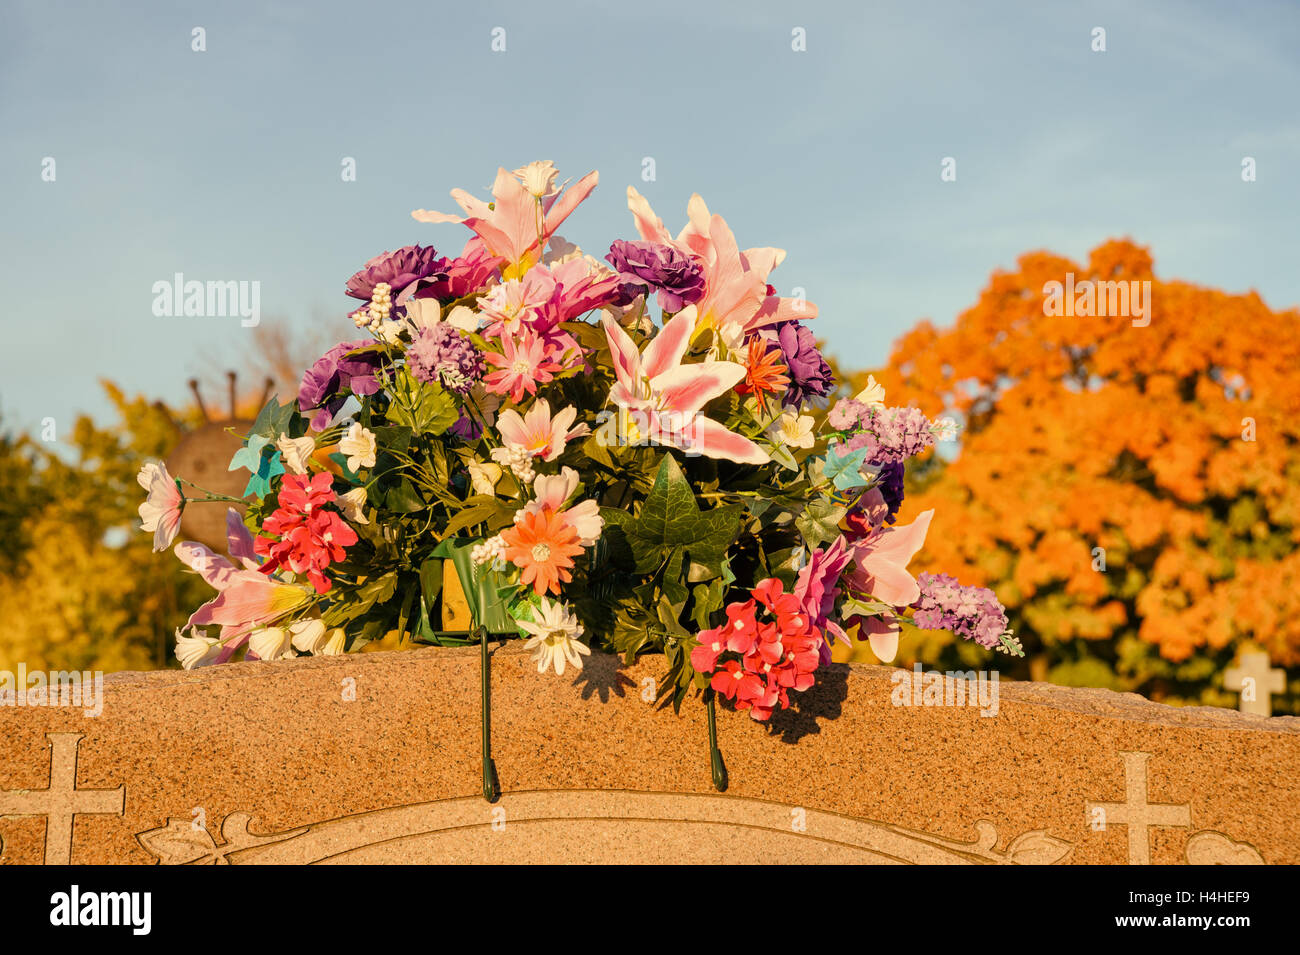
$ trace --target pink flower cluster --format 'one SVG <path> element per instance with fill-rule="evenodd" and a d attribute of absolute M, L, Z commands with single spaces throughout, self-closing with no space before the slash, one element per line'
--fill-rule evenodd
<path fill-rule="evenodd" d="M 832 426 L 845 431 L 859 430 L 861 432 L 846 440 L 844 451 L 854 451 L 864 447 L 868 449 L 865 459 L 874 464 L 886 464 L 899 463 L 933 446 L 935 441 L 931 422 L 919 409 L 912 407 L 875 408 L 850 399 L 838 403 L 828 418 Z"/>
<path fill-rule="evenodd" d="M 482 381 L 489 392 L 508 396 L 518 404 L 525 394 L 536 394 L 538 386 L 549 382 L 583 356 L 578 342 L 558 326 L 610 301 L 618 288 L 614 274 L 592 269 L 580 258 L 553 266 L 537 264 L 520 278 L 503 281 L 477 300 L 481 311 L 490 322 L 483 332 L 485 338 L 500 349 L 483 355 L 492 368 Z"/>
<path fill-rule="evenodd" d="M 691 664 L 699 673 L 712 674 L 711 688 L 734 702 L 738 710 L 748 709 L 755 720 L 767 720 L 777 708 L 789 706 L 789 690 L 802 691 L 812 687 L 825 639 L 798 596 L 784 593 L 781 581 L 769 577 L 752 589 L 750 601 L 731 603 L 726 609 L 727 623 L 699 634 L 699 644 L 691 652 Z"/>
<path fill-rule="evenodd" d="M 323 594 L 330 590 L 332 582 L 321 573 L 331 564 L 345 558 L 345 548 L 357 542 L 357 535 L 338 513 L 323 508 L 337 498 L 331 487 L 332 475 L 323 471 L 313 477 L 291 474 L 284 476 L 278 498 L 279 507 L 264 520 L 262 527 L 263 536 L 256 537 L 254 544 L 256 553 L 269 558 L 260 570 L 268 575 L 283 564 L 296 574 L 306 573 L 317 592 Z"/>

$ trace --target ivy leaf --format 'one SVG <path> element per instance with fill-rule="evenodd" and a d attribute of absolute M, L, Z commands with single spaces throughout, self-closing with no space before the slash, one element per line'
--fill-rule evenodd
<path fill-rule="evenodd" d="M 387 416 L 390 423 L 410 428 L 413 433 L 439 435 L 445 432 L 458 418 L 459 410 L 454 399 L 438 384 L 421 382 L 414 378 L 407 369 L 402 369 L 395 380 L 392 388 L 394 399 L 388 410 Z"/>
<path fill-rule="evenodd" d="M 845 507 L 840 507 L 825 499 L 817 498 L 807 504 L 795 523 L 807 546 L 811 550 L 825 544 L 833 543 L 840 535 L 838 525 L 848 511 Z"/>
<path fill-rule="evenodd" d="M 744 505 L 727 505 L 701 511 L 689 483 L 672 455 L 666 453 L 661 460 L 653 486 L 636 517 L 613 508 L 605 508 L 600 512 L 610 524 L 621 527 L 633 552 L 637 572 L 644 574 L 653 573 L 676 548 L 682 548 L 693 562 L 712 568 L 719 564 L 739 531 Z"/>
<path fill-rule="evenodd" d="M 272 397 L 261 409 L 250 430 L 250 435 L 262 435 L 268 437 L 274 444 L 280 435 L 289 433 L 296 410 L 296 400 L 280 405 L 277 395 Z"/>

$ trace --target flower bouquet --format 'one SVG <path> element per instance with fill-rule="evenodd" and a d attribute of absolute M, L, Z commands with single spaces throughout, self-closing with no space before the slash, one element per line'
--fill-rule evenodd
<path fill-rule="evenodd" d="M 467 644 L 471 635 L 441 628 L 450 592 L 464 590 L 475 628 L 526 640 L 540 671 L 580 668 L 592 645 L 631 658 L 654 651 L 667 657 L 659 696 L 678 706 L 694 689 L 765 720 L 813 684 L 836 639 L 867 638 L 881 660 L 893 659 L 902 625 L 949 629 L 990 649 L 1021 652 L 993 593 L 906 569 L 925 539 L 931 511 L 899 524 L 904 464 L 956 427 L 910 408 L 887 407 L 879 385 L 831 405 L 835 383 L 808 327 L 816 306 L 777 294 L 768 278 L 785 253 L 775 248 L 740 249 L 727 223 L 693 195 L 684 228 L 674 237 L 635 188 L 627 192 L 638 239 L 616 240 L 599 262 L 555 234 L 598 182 L 594 172 L 565 189 L 549 161 L 498 171 L 491 201 L 453 190 L 464 216 L 417 210 L 421 223 L 462 223 L 474 233 L 458 256 L 415 245 L 374 257 L 346 283 L 358 336 L 333 347 L 306 371 L 295 399 L 267 402 L 229 468 L 249 471 L 243 513 L 228 511 L 228 558 L 192 541 L 175 544 L 175 554 L 218 591 L 176 635 L 182 666 L 357 651 L 375 641 Z M 149 496 L 139 510 L 158 550 L 172 545 L 183 506 L 226 499 L 172 478 L 161 464 L 149 464 L 139 477 Z"/>

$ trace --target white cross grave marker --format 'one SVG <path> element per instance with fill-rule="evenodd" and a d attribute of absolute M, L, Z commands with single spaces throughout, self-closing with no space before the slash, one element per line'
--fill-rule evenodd
<path fill-rule="evenodd" d="M 1271 716 L 1271 694 L 1286 692 L 1285 671 L 1277 668 L 1270 669 L 1268 654 L 1261 652 L 1245 652 L 1240 655 L 1237 665 L 1224 671 L 1224 688 L 1240 693 L 1239 708 L 1240 712 Z"/>

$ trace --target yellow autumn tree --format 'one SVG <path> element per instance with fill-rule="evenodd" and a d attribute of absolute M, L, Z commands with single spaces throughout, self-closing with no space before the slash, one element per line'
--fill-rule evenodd
<path fill-rule="evenodd" d="M 933 417 L 948 411 L 966 424 L 955 460 L 932 456 L 911 471 L 907 515 L 934 506 L 936 514 L 918 566 L 995 588 L 1030 654 L 1023 676 L 1135 690 L 1158 699 L 1234 705 L 1235 696 L 1222 691 L 1222 671 L 1247 643 L 1266 650 L 1276 666 L 1300 665 L 1300 313 L 1272 310 L 1255 294 L 1236 294 L 1155 277 L 1149 252 L 1129 241 L 1110 241 L 1094 249 L 1085 265 L 1043 251 L 1024 255 L 1013 272 L 995 272 L 976 303 L 945 330 L 923 321 L 896 343 L 888 367 L 877 372 L 892 404 L 916 404 Z M 927 635 L 912 651 L 935 662 L 965 658 L 945 635 Z M 1297 711 L 1297 683 L 1285 698 L 1274 698 L 1275 710 Z"/>
<path fill-rule="evenodd" d="M 25 435 L 0 437 L 0 488 L 5 504 L 0 525 L 5 540 L 0 551 L 0 607 L 6 608 L 4 628 L 0 628 L 0 669 L 13 671 L 22 663 L 30 670 L 91 670 L 152 669 L 170 664 L 172 631 L 206 595 L 207 587 L 170 555 L 152 553 L 152 535 L 140 532 L 137 508 L 144 495 L 134 477 L 145 460 L 161 459 L 177 439 L 177 424 L 168 409 L 139 397 L 128 399 L 113 385 L 104 386 L 122 421 L 117 427 L 100 428 L 87 415 L 79 418 L 66 441 L 48 444 Z"/>

